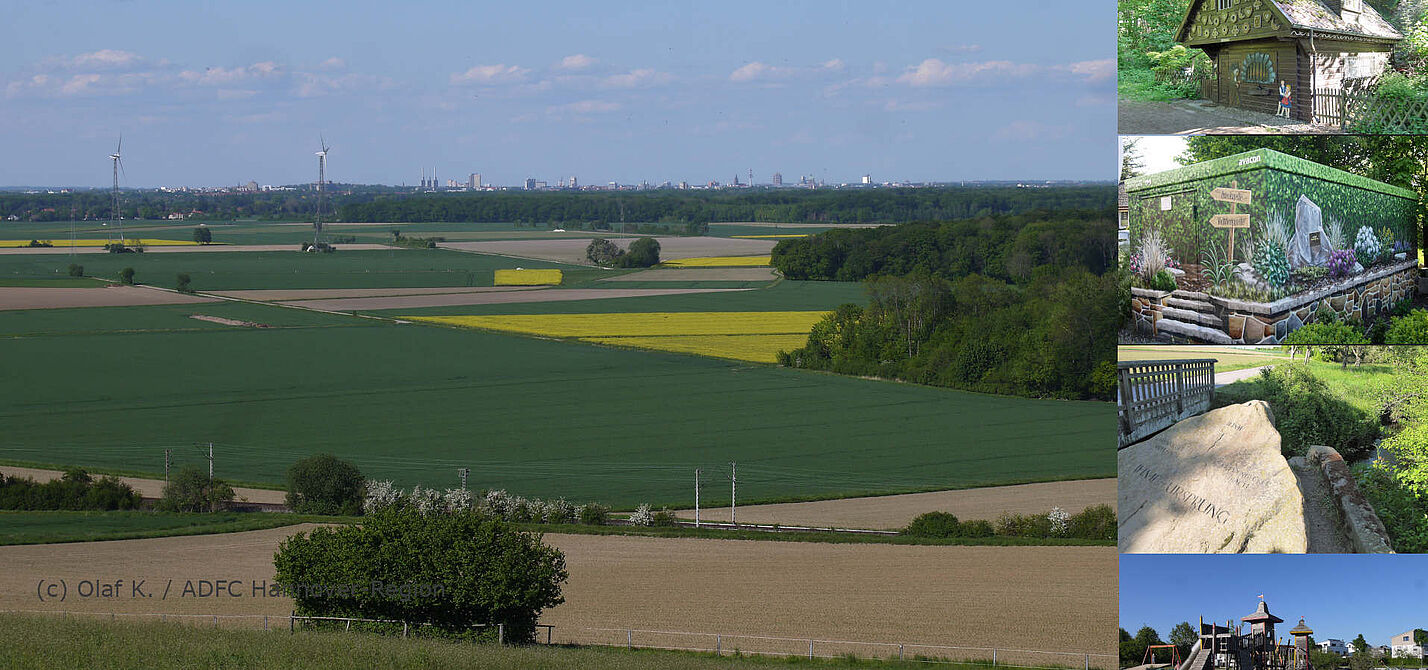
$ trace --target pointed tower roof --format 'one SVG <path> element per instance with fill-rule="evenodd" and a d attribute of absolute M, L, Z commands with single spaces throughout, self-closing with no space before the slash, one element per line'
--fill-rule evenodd
<path fill-rule="evenodd" d="M 1297 625 L 1289 631 L 1291 635 L 1298 636 L 1308 636 L 1313 634 L 1313 630 L 1307 626 L 1303 617 L 1301 617 Z"/>
<path fill-rule="evenodd" d="M 1253 614 L 1243 617 L 1241 621 L 1251 623 L 1256 622 L 1267 621 L 1271 623 L 1282 623 L 1283 620 L 1271 614 L 1268 610 L 1266 601 L 1260 601 L 1258 608 Z"/>

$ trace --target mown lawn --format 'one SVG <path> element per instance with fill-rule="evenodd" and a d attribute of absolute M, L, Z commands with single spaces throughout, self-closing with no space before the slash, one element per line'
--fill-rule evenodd
<path fill-rule="evenodd" d="M 1379 410 L 1378 389 L 1395 374 L 1392 366 L 1387 364 L 1365 364 L 1357 367 L 1349 366 L 1346 370 L 1338 363 L 1311 360 L 1309 364 L 1313 374 L 1342 395 L 1351 405 L 1376 416 Z M 1261 397 L 1260 380 L 1257 376 L 1250 379 L 1237 382 L 1216 390 L 1216 404 L 1221 405 L 1238 403 Z"/>
<path fill-rule="evenodd" d="M 1265 349 L 1245 347 L 1221 347 L 1197 345 L 1180 346 L 1176 345 L 1122 345 L 1117 348 L 1119 361 L 1158 360 L 1172 360 L 1206 358 L 1216 359 L 1215 371 L 1218 373 L 1276 364 L 1288 361 L 1288 355 L 1279 349 Z"/>

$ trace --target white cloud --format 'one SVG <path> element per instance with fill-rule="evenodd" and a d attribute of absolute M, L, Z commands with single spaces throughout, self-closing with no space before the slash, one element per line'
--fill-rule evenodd
<path fill-rule="evenodd" d="M 1084 76 L 1087 81 L 1095 82 L 1108 81 L 1116 76 L 1116 62 L 1112 59 L 1102 59 L 1104 60 L 1084 61 L 1072 63 L 1061 67 L 1071 73 Z"/>
<path fill-rule="evenodd" d="M 201 72 L 193 70 L 181 71 L 177 76 L 181 81 L 192 84 L 201 85 L 220 85 L 231 84 L 247 80 L 268 78 L 275 77 L 282 74 L 282 67 L 271 61 L 264 61 L 244 67 L 225 68 L 219 67 L 210 67 Z"/>
<path fill-rule="evenodd" d="M 1012 77 L 1025 76 L 1036 72 L 1039 68 L 1035 65 L 1014 63 L 1010 61 L 987 61 L 964 63 L 947 63 L 935 58 L 929 58 L 914 67 L 910 67 L 899 77 L 897 81 L 916 87 L 945 86 L 963 83 L 986 77 Z"/>
<path fill-rule="evenodd" d="M 67 61 L 66 65 L 73 68 L 98 69 L 112 69 L 130 67 L 142 63 L 143 59 L 133 52 L 118 50 L 105 49 L 97 51 L 78 55 Z"/>
<path fill-rule="evenodd" d="M 784 69 L 765 64 L 761 62 L 755 61 L 747 64 L 736 69 L 729 76 L 729 80 L 737 82 L 746 82 L 761 78 L 765 78 L 779 74 Z"/>
<path fill-rule="evenodd" d="M 840 59 L 835 58 L 824 62 L 820 65 L 824 70 L 835 71 L 842 71 L 845 67 L 845 63 Z"/>
<path fill-rule="evenodd" d="M 514 65 L 497 64 L 493 65 L 477 65 L 464 72 L 452 74 L 450 78 L 452 84 L 496 84 L 518 82 L 525 80 L 531 70 Z"/>
<path fill-rule="evenodd" d="M 59 94 L 70 96 L 83 94 L 89 91 L 91 86 L 97 83 L 102 79 L 101 75 L 90 73 L 75 75 L 68 81 L 61 86 L 59 90 Z"/>
<path fill-rule="evenodd" d="M 563 58 L 558 66 L 561 69 L 574 71 L 586 69 L 595 63 L 596 59 L 584 54 L 574 54 Z"/>
<path fill-rule="evenodd" d="M 637 69 L 623 74 L 614 75 L 604 78 L 601 82 L 603 86 L 614 88 L 633 88 L 667 83 L 673 80 L 673 76 L 668 73 L 660 72 L 653 69 Z"/>
<path fill-rule="evenodd" d="M 345 68 L 346 64 L 343 59 L 336 57 L 331 57 L 320 63 L 318 67 L 321 69 L 340 69 Z"/>
<path fill-rule="evenodd" d="M 563 113 L 578 114 L 606 113 L 621 110 L 620 103 L 600 100 L 584 100 L 576 102 L 549 107 L 547 111 L 553 114 L 559 114 Z"/>

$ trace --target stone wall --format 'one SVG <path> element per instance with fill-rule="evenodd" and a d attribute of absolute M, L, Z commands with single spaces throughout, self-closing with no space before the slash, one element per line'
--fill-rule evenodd
<path fill-rule="evenodd" d="M 1367 324 L 1384 317 L 1397 303 L 1414 298 L 1419 288 L 1419 272 L 1416 260 L 1408 260 L 1390 265 L 1371 269 L 1364 273 L 1322 289 L 1296 294 L 1270 303 L 1252 302 L 1213 296 L 1199 298 L 1214 306 L 1214 314 L 1197 315 L 1198 321 L 1190 326 L 1177 328 L 1177 332 L 1169 332 L 1159 324 L 1166 316 L 1167 303 L 1174 300 L 1173 293 L 1132 288 L 1131 321 L 1138 334 L 1178 342 L 1224 344 L 1277 344 L 1294 330 L 1317 321 L 1319 309 L 1326 307 L 1336 313 L 1341 321 L 1356 318 Z M 1171 309 L 1173 313 L 1180 314 L 1184 311 Z"/>
<path fill-rule="evenodd" d="M 1340 321 L 1356 318 L 1367 324 L 1386 315 L 1399 302 L 1413 298 L 1417 292 L 1418 272 L 1416 259 L 1380 268 L 1375 268 L 1344 282 L 1322 289 L 1292 296 L 1270 303 L 1251 303 L 1230 299 L 1212 297 L 1211 301 L 1223 310 L 1224 330 L 1235 343 L 1256 344 L 1277 344 L 1294 330 L 1317 321 L 1319 309 L 1326 307 L 1338 315 Z"/>

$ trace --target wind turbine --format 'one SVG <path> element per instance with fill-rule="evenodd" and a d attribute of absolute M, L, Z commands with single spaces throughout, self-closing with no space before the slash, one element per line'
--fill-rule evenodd
<path fill-rule="evenodd" d="M 320 134 L 320 140 L 321 150 L 315 154 L 318 158 L 319 176 L 317 184 L 317 194 L 316 217 L 314 228 L 314 246 L 318 243 L 319 235 L 322 229 L 321 214 L 322 199 L 325 181 L 325 166 L 326 158 L 329 148 L 325 143 L 325 138 Z"/>
<path fill-rule="evenodd" d="M 120 197 L 119 192 L 119 178 L 122 167 L 122 160 L 121 156 L 122 144 L 122 133 L 118 141 L 118 145 L 115 152 L 109 155 L 112 162 L 113 172 L 113 180 L 111 210 L 111 222 L 117 223 L 119 232 L 121 245 L 125 242 L 122 227 L 122 220 L 118 215 Z"/>

